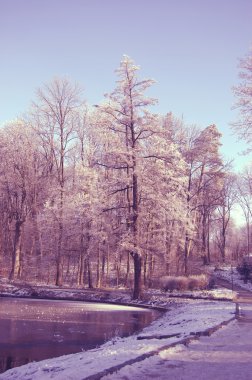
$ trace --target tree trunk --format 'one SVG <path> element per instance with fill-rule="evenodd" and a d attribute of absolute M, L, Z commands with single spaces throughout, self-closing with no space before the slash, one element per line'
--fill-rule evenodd
<path fill-rule="evenodd" d="M 132 185 L 133 215 L 132 222 L 133 238 L 134 246 L 136 250 L 136 251 L 131 252 L 131 256 L 133 257 L 134 267 L 134 282 L 133 299 L 137 299 L 140 297 L 141 291 L 141 277 L 142 263 L 142 259 L 141 255 L 138 251 L 137 253 L 138 245 L 138 178 L 136 172 L 136 160 L 135 156 L 132 157 L 133 165 Z"/>
<path fill-rule="evenodd" d="M 147 249 L 146 251 L 143 258 L 143 281 L 145 287 L 147 284 L 147 268 L 148 256 Z"/>
<path fill-rule="evenodd" d="M 148 287 L 151 287 L 153 282 L 154 265 L 155 262 L 153 252 L 150 252 L 149 256 L 148 273 Z"/>
<path fill-rule="evenodd" d="M 150 284 L 150 276 L 147 275 L 150 275 L 150 267 L 151 263 L 150 262 L 149 248 L 149 244 L 150 236 L 149 238 L 150 232 L 150 226 L 151 222 L 149 221 L 147 225 L 146 232 L 146 243 L 145 241 L 146 246 L 144 258 L 143 269 L 143 278 L 144 284 L 145 286 Z"/>
<path fill-rule="evenodd" d="M 209 263 L 208 264 L 207 247 L 207 213 L 205 209 L 203 209 L 202 222 L 202 253 L 203 265 L 208 265 Z"/>
<path fill-rule="evenodd" d="M 96 287 L 99 288 L 101 287 L 101 283 L 100 268 L 100 243 L 98 243 L 98 250 L 97 265 L 97 276 Z"/>
<path fill-rule="evenodd" d="M 142 259 L 140 255 L 135 252 L 132 252 L 131 254 L 133 258 L 134 266 L 134 280 L 133 299 L 137 299 L 140 297 L 141 291 L 141 275 Z"/>
<path fill-rule="evenodd" d="M 77 280 L 77 285 L 79 286 L 83 286 L 84 284 L 84 269 L 85 265 L 84 260 L 84 254 L 83 249 L 82 247 L 80 252 L 79 259 L 78 267 Z"/>
<path fill-rule="evenodd" d="M 84 279 L 86 275 L 86 271 L 88 250 L 90 238 L 90 236 L 88 232 L 85 236 L 84 229 L 84 224 L 82 224 L 81 228 L 82 228 L 81 232 L 80 241 L 80 252 L 79 259 L 78 272 L 77 283 L 78 285 L 83 286 L 84 284 Z M 86 241 L 85 239 L 86 236 Z"/>
<path fill-rule="evenodd" d="M 222 262 L 225 263 L 226 257 L 226 226 L 225 213 L 225 209 L 223 206 L 223 211 L 222 228 L 222 243 L 221 241 L 222 245 L 221 250 L 222 258 Z"/>
<path fill-rule="evenodd" d="M 107 264 L 106 269 L 105 284 L 105 286 L 107 286 L 109 278 L 109 274 L 110 262 L 110 247 L 108 242 L 107 245 L 107 253 L 106 257 L 107 255 L 106 260 Z"/>
<path fill-rule="evenodd" d="M 55 281 L 56 286 L 62 286 L 63 280 L 63 272 L 62 253 L 62 249 L 63 229 L 63 190 L 64 192 L 63 185 L 61 186 L 60 195 L 60 201 L 59 220 L 59 228 L 58 245 L 57 249 L 56 266 L 56 283 Z"/>
<path fill-rule="evenodd" d="M 170 275 L 172 259 L 172 250 L 173 238 L 174 234 L 173 234 L 175 222 L 173 219 L 172 221 L 169 227 L 170 227 L 170 234 L 169 232 L 168 225 L 168 221 L 166 216 L 165 225 L 165 263 L 166 269 L 165 271 L 166 275 Z"/>
<path fill-rule="evenodd" d="M 130 272 L 130 255 L 128 252 L 127 257 L 126 271 L 125 282 L 125 287 L 129 286 L 128 285 L 129 276 Z"/>
<path fill-rule="evenodd" d="M 32 228 L 33 247 L 33 251 L 37 260 L 37 265 L 39 270 L 40 268 L 42 254 L 41 243 L 41 236 L 38 223 L 38 214 L 37 197 L 37 193 L 35 188 L 34 193 L 34 198 L 31 216 Z"/>
<path fill-rule="evenodd" d="M 88 285 L 89 289 L 93 289 L 92 278 L 92 273 L 90 261 L 89 257 L 88 256 L 86 261 L 87 263 L 88 279 Z"/>
<path fill-rule="evenodd" d="M 105 284 L 104 283 L 105 273 L 106 257 L 104 252 L 102 256 L 101 272 L 101 285 Z"/>
<path fill-rule="evenodd" d="M 248 214 L 246 222 L 247 238 L 247 256 L 249 255 L 250 251 L 250 219 Z"/>
<path fill-rule="evenodd" d="M 22 232 L 22 228 L 23 222 L 21 221 L 16 221 L 15 227 L 14 244 L 12 256 L 12 267 L 11 272 L 9 278 L 12 279 L 16 279 L 20 277 L 21 269 L 21 244 Z"/>
<path fill-rule="evenodd" d="M 190 250 L 190 240 L 188 234 L 186 233 L 185 243 L 184 254 L 184 273 L 187 277 L 188 273 L 188 261 Z"/>
<path fill-rule="evenodd" d="M 207 230 L 207 253 L 208 261 L 209 265 L 211 263 L 211 259 L 210 244 L 210 212 L 208 215 Z"/>
<path fill-rule="evenodd" d="M 61 253 L 62 247 L 63 229 L 63 224 L 60 220 L 59 227 L 59 232 L 57 252 L 56 263 L 56 280 L 55 285 L 58 286 L 62 286 L 63 274 L 62 255 L 62 251 Z"/>

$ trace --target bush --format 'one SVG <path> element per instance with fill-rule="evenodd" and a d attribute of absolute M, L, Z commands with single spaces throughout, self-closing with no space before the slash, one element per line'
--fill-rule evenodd
<path fill-rule="evenodd" d="M 197 290 L 198 289 L 200 290 L 205 289 L 209 287 L 209 277 L 207 275 L 204 274 L 192 276 L 190 277 L 196 281 Z"/>
<path fill-rule="evenodd" d="M 188 289 L 188 278 L 183 276 L 180 276 L 176 278 L 176 290 L 183 291 Z"/>
<path fill-rule="evenodd" d="M 161 285 L 161 289 L 165 290 L 166 291 L 172 291 L 176 289 L 176 277 L 170 276 L 163 276 L 160 281 Z"/>
<path fill-rule="evenodd" d="M 209 287 L 209 279 L 207 275 L 201 274 L 202 275 L 197 275 L 189 276 L 189 280 L 188 287 L 189 290 L 201 290 L 205 289 Z"/>
<path fill-rule="evenodd" d="M 198 288 L 198 283 L 197 279 L 193 276 L 189 279 L 188 284 L 188 289 L 191 290 L 197 290 Z"/>
<path fill-rule="evenodd" d="M 202 290 L 208 288 L 209 282 L 209 277 L 203 274 L 201 275 L 196 275 L 187 277 L 183 276 L 166 276 L 162 277 L 160 281 L 161 289 L 167 291 L 180 290 L 178 291 L 191 290 Z"/>

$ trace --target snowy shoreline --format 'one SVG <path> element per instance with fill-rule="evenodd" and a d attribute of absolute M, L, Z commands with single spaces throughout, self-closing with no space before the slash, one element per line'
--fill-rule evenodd
<path fill-rule="evenodd" d="M 121 367 L 129 362 L 135 362 L 153 354 L 172 345 L 180 343 L 188 339 L 192 339 L 206 333 L 210 329 L 214 329 L 234 319 L 235 317 L 235 304 L 231 302 L 208 301 L 196 300 L 191 300 L 177 303 L 175 308 L 168 311 L 161 317 L 137 334 L 126 338 L 115 338 L 96 349 L 76 354 L 73 354 L 51 359 L 44 360 L 40 362 L 35 362 L 9 370 L 0 375 L 0 379 L 25 380 L 32 379 L 36 380 L 43 379 L 69 379 L 76 380 L 87 379 L 91 376 L 99 376 L 103 373 L 108 373 L 115 367 Z M 170 335 L 170 338 L 158 339 L 156 336 L 164 336 Z"/>
<path fill-rule="evenodd" d="M 60 299 L 76 299 L 76 296 L 90 301 L 126 304 L 134 306 L 158 308 L 166 310 L 164 314 L 140 332 L 127 338 L 120 338 L 116 337 L 97 348 L 92 350 L 31 363 L 8 370 L 0 375 L 0 379 L 18 380 L 63 379 L 75 380 L 86 379 L 97 379 L 104 375 L 124 366 L 124 365 L 142 360 L 164 349 L 210 333 L 214 330 L 229 322 L 235 318 L 235 303 L 230 302 L 235 293 L 223 289 L 194 293 L 194 297 L 203 297 L 203 299 L 193 299 L 191 293 L 184 294 L 187 298 L 174 298 L 182 294 L 172 294 L 172 298 L 167 293 L 159 291 L 146 292 L 145 300 L 131 301 L 129 294 L 119 290 L 115 292 L 101 291 L 97 292 L 73 291 L 69 289 L 65 289 L 41 288 L 37 296 L 42 296 L 42 294 Z M 2 296 L 32 296 L 30 287 L 20 287 L 5 283 L 1 290 Z M 215 297 L 223 301 L 209 300 L 209 297 Z"/>
<path fill-rule="evenodd" d="M 47 285 L 37 285 L 15 282 L 10 282 L 6 279 L 0 278 L 0 297 L 11 297 L 34 298 L 57 300 L 68 300 L 92 302 L 114 303 L 132 306 L 133 305 L 138 305 L 142 307 L 166 309 L 167 300 L 171 300 L 175 298 L 191 299 L 220 300 L 226 301 L 234 299 L 236 293 L 226 289 L 220 289 L 193 291 L 177 291 L 175 290 L 172 292 L 155 289 L 144 291 L 141 299 L 135 300 L 131 299 L 130 291 L 123 288 L 107 289 L 69 288 L 63 288 Z"/>

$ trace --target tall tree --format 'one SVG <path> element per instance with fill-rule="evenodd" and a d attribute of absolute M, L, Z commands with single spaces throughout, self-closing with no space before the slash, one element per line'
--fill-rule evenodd
<path fill-rule="evenodd" d="M 118 226 L 121 230 L 121 246 L 129 253 L 133 260 L 134 272 L 134 281 L 133 298 L 138 298 L 141 291 L 141 282 L 143 258 L 151 247 L 150 238 L 157 238 L 157 228 L 161 237 L 163 233 L 163 228 L 158 220 L 158 215 L 168 214 L 172 207 L 176 208 L 175 193 L 179 199 L 181 192 L 181 180 L 183 169 L 183 161 L 176 147 L 169 138 L 160 118 L 148 111 L 148 107 L 155 104 L 155 100 L 145 96 L 145 91 L 155 82 L 149 79 L 139 80 L 137 76 L 138 68 L 130 58 L 124 56 L 117 73 L 119 77 L 117 88 L 107 97 L 107 101 L 97 108 L 103 116 L 101 122 L 106 140 L 105 151 L 100 165 L 113 174 L 109 182 L 110 204 L 106 211 L 115 210 L 118 218 Z M 148 224 L 153 231 L 148 230 Z"/>
<path fill-rule="evenodd" d="M 145 97 L 144 92 L 153 84 L 154 80 L 138 80 L 137 75 L 138 68 L 129 57 L 124 56 L 117 73 L 119 78 L 117 87 L 111 94 L 107 96 L 108 101 L 100 107 L 101 111 L 107 115 L 109 119 L 109 123 L 108 128 L 119 145 L 113 147 L 113 159 L 111 154 L 104 164 L 107 168 L 120 171 L 124 173 L 124 184 L 121 182 L 117 188 L 111 191 L 115 194 L 122 192 L 128 201 L 128 205 L 125 206 L 127 211 L 126 221 L 128 229 L 128 249 L 133 260 L 134 266 L 134 283 L 133 298 L 138 298 L 140 294 L 141 290 L 142 253 L 139 245 L 139 163 L 139 153 L 141 150 L 141 141 L 152 135 L 153 116 L 147 111 L 147 107 L 154 104 L 155 100 Z"/>
<path fill-rule="evenodd" d="M 188 141 L 188 147 L 184 151 L 185 158 L 188 164 L 188 175 L 187 198 L 187 213 L 194 228 L 194 234 L 190 234 L 187 229 L 185 235 L 184 260 L 184 266 L 185 274 L 188 274 L 188 262 L 191 250 L 193 240 L 198 235 L 199 239 L 200 208 L 203 200 L 204 189 L 209 186 L 210 182 L 214 181 L 217 177 L 222 175 L 223 163 L 219 151 L 221 135 L 215 125 L 211 125 L 201 131 L 195 132 L 190 137 Z M 204 251 L 204 260 L 208 260 Z M 204 234 L 201 235 L 205 238 Z"/>
<path fill-rule="evenodd" d="M 45 156 L 48 162 L 48 167 L 55 182 L 55 187 L 53 193 L 53 202 L 57 205 L 58 211 L 56 215 L 58 226 L 58 235 L 56 259 L 56 277 L 55 281 L 56 285 L 61 285 L 63 279 L 62 244 L 64 228 L 64 211 L 65 199 L 64 199 L 66 183 L 68 179 L 67 170 L 67 166 L 70 154 L 74 146 L 73 140 L 76 138 L 76 121 L 81 101 L 80 97 L 81 93 L 79 86 L 71 83 L 66 79 L 54 79 L 53 81 L 37 91 L 37 102 L 33 104 L 33 124 L 41 140 L 41 144 L 43 148 Z"/>
<path fill-rule="evenodd" d="M 223 264 L 226 260 L 227 234 L 229 225 L 231 220 L 231 212 L 234 205 L 237 199 L 236 194 L 234 187 L 235 180 L 235 176 L 229 173 L 224 176 L 222 186 L 220 193 L 219 205 L 216 210 L 216 216 L 219 221 L 220 226 L 218 235 L 217 236 L 217 244 L 221 253 L 221 257 Z"/>

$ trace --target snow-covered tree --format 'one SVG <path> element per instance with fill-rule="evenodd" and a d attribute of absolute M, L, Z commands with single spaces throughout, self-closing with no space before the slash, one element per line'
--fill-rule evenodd
<path fill-rule="evenodd" d="M 155 81 L 148 79 L 141 80 L 136 76 L 139 69 L 129 57 L 124 56 L 117 73 L 119 77 L 116 89 L 106 97 L 108 99 L 97 108 L 101 114 L 100 124 L 106 141 L 104 154 L 98 164 L 106 169 L 109 173 L 108 191 L 110 195 L 110 204 L 107 208 L 108 212 L 113 210 L 119 218 L 119 227 L 121 231 L 121 247 L 133 257 L 134 273 L 134 285 L 133 298 L 138 298 L 141 290 L 141 280 L 143 257 L 150 248 L 150 233 L 148 227 L 151 223 L 156 232 L 153 237 L 157 237 L 157 227 L 163 234 L 162 217 L 166 219 L 165 215 L 175 215 L 170 210 L 177 208 L 174 199 L 180 197 L 183 166 L 183 160 L 176 147 L 167 137 L 160 118 L 156 115 L 149 112 L 148 107 L 155 104 L 155 100 L 144 96 L 145 92 Z M 156 244 L 156 251 L 162 249 Z"/>
<path fill-rule="evenodd" d="M 244 139 L 250 146 L 252 142 L 252 47 L 248 54 L 245 58 L 241 59 L 239 66 L 241 70 L 239 74 L 240 80 L 241 80 L 239 84 L 233 88 L 234 94 L 236 98 L 236 103 L 234 108 L 239 110 L 239 119 L 233 123 L 233 127 L 236 132 L 240 138 Z"/>
<path fill-rule="evenodd" d="M 13 226 L 14 230 L 13 234 L 12 263 L 10 278 L 18 278 L 21 274 L 21 248 L 24 226 L 28 218 L 33 220 L 34 216 L 34 210 L 43 203 L 44 192 L 43 175 L 43 162 L 38 150 L 38 141 L 34 132 L 30 127 L 21 120 L 17 120 L 7 125 L 1 130 L 0 137 L 1 173 L 0 178 L 1 206 L 7 215 L 7 219 Z M 36 229 L 33 228 L 33 237 L 35 246 L 39 244 Z M 38 246 L 36 253 L 40 252 Z"/>
<path fill-rule="evenodd" d="M 80 87 L 64 79 L 56 79 L 38 90 L 36 99 L 29 114 L 24 121 L 5 127 L 0 134 L 0 207 L 3 218 L 0 222 L 0 248 L 13 257 L 11 277 L 17 277 L 21 273 L 23 256 L 23 266 L 30 268 L 31 261 L 35 256 L 40 278 L 61 285 L 64 281 L 81 286 L 98 286 L 113 284 L 130 286 L 133 281 L 133 298 L 140 297 L 142 281 L 146 287 L 154 284 L 162 274 L 189 273 L 189 257 L 202 257 L 205 263 L 210 261 L 210 237 L 214 235 L 222 245 L 222 256 L 225 257 L 226 234 L 230 216 L 229 198 L 224 194 L 225 170 L 219 151 L 221 135 L 214 124 L 201 131 L 195 127 L 189 128 L 170 112 L 163 116 L 150 112 L 150 107 L 156 104 L 156 100 L 146 96 L 146 92 L 155 81 L 148 79 L 138 79 L 139 68 L 129 57 L 124 56 L 116 73 L 118 77 L 116 87 L 101 104 L 91 107 L 82 101 Z M 249 76 L 243 76 L 246 83 L 236 94 L 243 97 L 248 95 Z M 240 196 L 242 203 L 251 202 L 251 194 L 242 192 Z M 249 102 L 240 100 L 242 107 L 247 106 Z M 251 210 L 247 206 L 246 210 L 249 221 Z M 31 278 L 27 270 L 24 274 Z"/>

